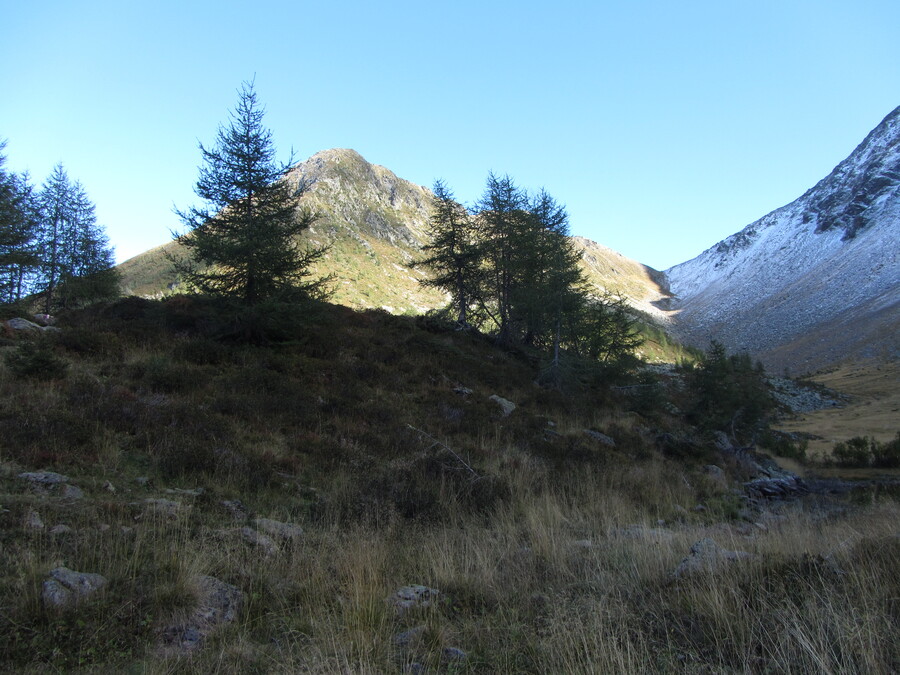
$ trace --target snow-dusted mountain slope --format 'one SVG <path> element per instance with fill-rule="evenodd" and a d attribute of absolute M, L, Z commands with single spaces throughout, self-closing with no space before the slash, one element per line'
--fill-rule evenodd
<path fill-rule="evenodd" d="M 848 158 L 799 199 L 767 215 L 693 259 L 666 270 L 677 316 L 678 333 L 687 341 L 705 347 L 713 337 L 733 350 L 747 350 L 773 367 L 805 371 L 851 358 L 879 356 L 900 357 L 900 146 L 900 106 L 883 120 Z"/>

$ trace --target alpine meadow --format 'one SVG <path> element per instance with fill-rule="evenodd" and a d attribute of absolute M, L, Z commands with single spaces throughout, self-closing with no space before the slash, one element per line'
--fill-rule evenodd
<path fill-rule="evenodd" d="M 254 80 L 241 84 L 235 105 L 210 144 L 200 143 L 195 205 L 175 205 L 181 227 L 168 242 L 119 264 L 85 187 L 59 164 L 41 185 L 7 167 L 6 144 L 0 147 L 0 664 L 2 672 L 249 673 L 887 673 L 900 672 L 900 435 L 897 384 L 900 367 L 900 107 L 891 112 L 836 169 L 808 192 L 691 259 L 662 272 L 573 233 L 564 186 L 524 187 L 508 174 L 486 169 L 481 196 L 466 205 L 443 178 L 428 190 L 345 148 L 281 162 Z"/>

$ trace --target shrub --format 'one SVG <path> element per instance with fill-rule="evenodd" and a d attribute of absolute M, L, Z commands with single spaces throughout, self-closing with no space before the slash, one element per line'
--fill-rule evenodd
<path fill-rule="evenodd" d="M 36 340 L 22 343 L 12 351 L 5 355 L 4 359 L 7 367 L 16 377 L 43 380 L 61 379 L 65 377 L 68 367 L 68 363 L 56 355 L 51 344 L 45 340 Z"/>
<path fill-rule="evenodd" d="M 897 436 L 892 440 L 882 444 L 875 442 L 872 443 L 872 466 L 879 468 L 895 468 L 900 467 L 900 431 Z"/>
<path fill-rule="evenodd" d="M 759 444 L 771 454 L 781 457 L 789 458 L 804 463 L 808 460 L 807 456 L 808 442 L 805 438 L 799 437 L 795 434 L 781 432 L 773 430 L 766 430 L 763 434 Z"/>
<path fill-rule="evenodd" d="M 857 436 L 846 441 L 836 444 L 832 452 L 833 460 L 840 466 L 850 468 L 868 467 L 870 463 L 871 453 L 870 447 L 872 441 L 867 437 L 861 437 Z"/>

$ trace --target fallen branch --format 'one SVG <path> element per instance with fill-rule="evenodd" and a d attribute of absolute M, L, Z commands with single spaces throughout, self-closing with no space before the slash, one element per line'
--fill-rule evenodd
<path fill-rule="evenodd" d="M 428 449 L 435 447 L 439 447 L 447 451 L 474 476 L 477 478 L 481 477 L 464 459 L 447 445 L 439 441 L 429 434 L 409 424 L 405 425 L 420 435 L 428 439 L 433 442 Z"/>

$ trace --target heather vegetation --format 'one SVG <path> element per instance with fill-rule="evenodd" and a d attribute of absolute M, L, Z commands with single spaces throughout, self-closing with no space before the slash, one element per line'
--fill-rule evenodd
<path fill-rule="evenodd" d="M 549 353 L 531 346 L 505 345 L 434 317 L 400 317 L 312 302 L 298 310 L 184 296 L 162 301 L 127 299 L 60 316 L 60 331 L 31 338 L 4 334 L 0 405 L 0 668 L 13 671 L 262 672 L 834 672 L 887 673 L 897 668 L 897 504 L 890 492 L 770 499 L 752 495 L 743 485 L 758 476 L 758 461 L 732 449 L 722 435 L 756 433 L 748 414 L 722 408 L 718 429 L 695 424 L 693 416 L 722 385 L 716 369 L 734 369 L 749 381 L 755 369 L 713 354 L 689 373 L 619 367 L 565 353 L 557 386 L 541 384 Z M 45 590 L 60 567 L 103 576 L 105 585 L 76 603 L 54 607 Z M 197 620 L 211 588 L 234 589 L 229 608 Z M 39 472 L 63 474 L 58 484 Z"/>

